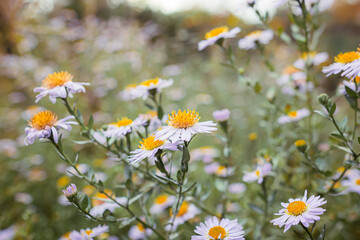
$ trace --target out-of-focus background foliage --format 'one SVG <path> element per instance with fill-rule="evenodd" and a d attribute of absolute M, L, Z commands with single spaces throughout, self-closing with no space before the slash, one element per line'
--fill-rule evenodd
<path fill-rule="evenodd" d="M 29 147 L 24 146 L 24 130 L 28 120 L 41 106 L 35 106 L 33 88 L 40 85 L 42 80 L 47 74 L 60 70 L 67 70 L 75 76 L 75 81 L 90 82 L 87 93 L 75 96 L 86 120 L 90 112 L 94 114 L 96 127 L 111 122 L 119 116 L 135 117 L 147 109 L 139 102 L 122 102 L 119 97 L 119 91 L 129 84 L 156 77 L 173 78 L 175 84 L 164 93 L 165 112 L 180 108 L 196 108 L 205 119 L 211 119 L 211 111 L 227 107 L 232 110 L 232 120 L 236 129 L 234 140 L 234 155 L 250 164 L 258 149 L 267 147 L 269 143 L 265 132 L 254 119 L 265 114 L 256 110 L 260 105 L 253 91 L 240 85 L 233 73 L 218 63 L 225 61 L 220 50 L 214 47 L 201 52 L 197 52 L 197 44 L 209 29 L 224 25 L 241 27 L 244 34 L 257 28 L 259 23 L 253 13 L 238 1 L 214 0 L 208 1 L 156 0 L 0 0 L 0 7 L 0 210 L 0 230 L 12 226 L 17 229 L 17 239 L 57 239 L 66 232 L 90 225 L 73 207 L 65 206 L 61 191 L 70 181 L 79 183 L 65 174 L 65 167 L 49 145 L 37 143 Z M 355 0 L 338 0 L 323 17 L 326 28 L 321 40 L 319 51 L 326 51 L 332 56 L 341 51 L 348 51 L 356 48 L 360 38 L 360 2 Z M 86 145 L 74 145 L 65 141 L 67 147 L 73 146 L 73 152 L 81 151 L 81 162 L 94 166 L 97 172 L 114 183 L 123 176 L 116 171 L 102 173 L 107 166 L 105 152 L 101 149 Z M 290 62 L 299 57 L 296 47 L 283 45 L 279 39 L 275 39 L 266 49 L 278 53 L 271 58 L 278 72 Z M 261 71 L 255 71 L 262 63 L 260 57 L 241 51 L 236 58 L 251 58 L 251 64 L 247 67 L 256 79 L 268 84 L 276 81 Z M 354 228 L 359 224 L 359 211 L 345 212 L 343 218 L 350 224 L 339 223 L 332 231 L 347 229 L 349 240 L 356 236 Z M 277 15 L 271 19 L 271 25 L 287 30 L 289 26 L 286 13 L 272 8 L 271 4 L 265 2 L 263 9 Z M 333 95 L 338 82 L 326 80 L 323 75 L 318 89 Z M 56 112 L 62 118 L 66 113 L 60 104 L 53 105 L 47 100 L 42 100 L 41 105 Z M 194 145 L 217 145 L 216 141 L 201 136 Z M 256 131 L 259 139 L 254 143 L 249 141 L 247 135 Z M 73 130 L 74 138 L 81 140 L 77 132 Z M 358 196 L 346 201 L 359 201 Z M 327 135 L 317 136 L 326 140 Z M 293 136 L 293 141 L 302 136 Z M 338 166 L 330 161 L 334 169 Z M 337 239 L 346 239 L 339 235 Z"/>

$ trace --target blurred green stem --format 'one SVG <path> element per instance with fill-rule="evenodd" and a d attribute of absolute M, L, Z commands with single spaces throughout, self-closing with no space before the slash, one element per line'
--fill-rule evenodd
<path fill-rule="evenodd" d="M 307 229 L 309 228 L 306 228 L 300 221 L 300 224 L 302 227 L 306 232 L 309 236 L 311 240 L 315 240 L 314 239 L 311 232 Z"/>

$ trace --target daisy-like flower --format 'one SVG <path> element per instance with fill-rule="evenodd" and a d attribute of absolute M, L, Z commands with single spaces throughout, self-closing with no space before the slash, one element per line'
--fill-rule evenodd
<path fill-rule="evenodd" d="M 334 59 L 335 62 L 332 64 L 323 68 L 322 70 L 325 75 L 329 76 L 333 74 L 337 74 L 341 73 L 341 76 L 344 76 L 351 79 L 355 77 L 360 76 L 360 49 L 357 50 L 359 51 L 354 51 L 342 53 L 339 53 Z"/>
<path fill-rule="evenodd" d="M 208 146 L 207 146 L 195 149 L 193 149 L 190 153 L 192 161 L 193 160 L 201 160 L 205 163 L 209 163 L 213 161 L 213 159 L 214 159 L 220 156 L 218 149 Z"/>
<path fill-rule="evenodd" d="M 333 4 L 334 0 L 305 0 L 305 5 L 308 12 L 312 15 L 317 13 L 320 12 L 326 11 L 326 10 L 331 8 Z M 287 3 L 289 3 L 291 9 L 293 13 L 294 14 L 298 16 L 302 14 L 302 10 L 298 3 L 295 2 L 297 1 L 287 0 L 272 0 L 275 5 L 275 7 L 279 7 Z"/>
<path fill-rule="evenodd" d="M 142 118 L 137 118 L 134 120 L 132 120 L 126 117 L 122 118 L 116 122 L 110 123 L 106 131 L 104 131 L 104 135 L 109 138 L 115 137 L 117 139 L 123 138 L 126 134 L 130 133 L 134 130 L 138 129 L 139 127 L 144 125 L 146 122 L 146 120 Z"/>
<path fill-rule="evenodd" d="M 174 111 L 168 115 L 167 126 L 162 127 L 162 129 L 155 133 L 155 138 L 157 139 L 164 140 L 168 139 L 172 142 L 180 141 L 190 141 L 193 135 L 199 133 L 210 133 L 216 130 L 216 124 L 211 121 L 199 122 L 200 118 L 198 113 L 194 111 L 187 110 L 181 111 L 180 109 L 177 113 Z"/>
<path fill-rule="evenodd" d="M 207 47 L 212 45 L 216 43 L 217 41 L 221 39 L 232 38 L 236 37 L 236 35 L 242 30 L 238 27 L 236 27 L 230 30 L 229 27 L 225 26 L 221 26 L 223 27 L 220 27 L 213 29 L 205 34 L 205 40 L 200 41 L 198 44 L 198 51 L 201 51 Z"/>
<path fill-rule="evenodd" d="M 359 93 L 360 91 L 359 82 L 360 84 L 360 77 L 355 77 L 355 78 L 349 81 L 344 80 L 340 85 L 339 83 L 338 89 L 337 89 L 340 94 L 344 95 L 348 95 L 348 93 L 346 91 L 346 87 L 349 88 L 355 92 Z"/>
<path fill-rule="evenodd" d="M 103 213 L 107 210 L 111 211 L 109 212 L 114 212 L 115 209 L 120 207 L 119 205 L 115 203 L 111 200 L 103 193 L 101 193 L 97 192 L 92 198 L 92 206 L 93 206 L 90 211 L 90 214 L 94 216 L 102 216 Z M 127 201 L 127 197 L 115 197 L 116 201 L 120 203 L 121 204 L 125 205 Z M 103 190 L 109 195 L 114 195 L 111 190 L 107 189 Z"/>
<path fill-rule="evenodd" d="M 149 161 L 154 162 L 154 160 L 156 153 L 160 150 L 166 150 L 177 151 L 178 149 L 178 143 L 176 142 L 168 142 L 165 140 L 156 140 L 154 134 L 152 135 L 147 136 L 149 137 L 143 139 L 140 143 L 139 148 L 134 151 L 131 152 L 132 155 L 129 157 L 128 162 L 131 164 L 135 164 L 148 157 Z"/>
<path fill-rule="evenodd" d="M 66 197 L 67 198 L 69 199 L 73 197 L 77 194 L 77 188 L 75 184 L 70 184 L 67 188 L 63 190 L 63 193 Z"/>
<path fill-rule="evenodd" d="M 306 189 L 303 197 L 294 199 L 290 198 L 288 203 L 280 203 L 284 207 L 279 212 L 274 214 L 276 215 L 282 216 L 272 220 L 271 221 L 274 225 L 278 225 L 280 228 L 285 225 L 284 232 L 290 229 L 290 226 L 297 225 L 301 222 L 305 227 L 309 227 L 309 224 L 313 223 L 320 220 L 319 215 L 322 215 L 326 210 L 320 207 L 321 206 L 328 202 L 319 196 L 312 195 L 311 197 L 307 198 L 307 191 Z"/>
<path fill-rule="evenodd" d="M 228 189 L 229 192 L 235 194 L 241 193 L 245 191 L 246 189 L 246 185 L 242 183 L 231 183 L 233 184 L 229 184 Z"/>
<path fill-rule="evenodd" d="M 351 170 L 350 173 L 347 174 L 347 179 L 343 180 L 342 183 L 343 186 L 347 186 L 346 192 L 354 192 L 360 194 L 360 171 L 356 169 L 357 170 Z"/>
<path fill-rule="evenodd" d="M 291 122 L 295 122 L 300 120 L 305 117 L 309 116 L 310 112 L 307 108 L 303 108 L 295 111 L 291 111 L 287 113 L 287 115 L 282 116 L 277 119 L 279 120 L 277 120 L 279 124 L 283 124 Z"/>
<path fill-rule="evenodd" d="M 224 122 L 228 120 L 230 116 L 230 111 L 228 109 L 224 109 L 222 110 L 218 110 L 213 112 L 213 116 L 216 121 L 220 122 Z"/>
<path fill-rule="evenodd" d="M 314 51 L 315 52 L 304 52 L 301 57 L 295 61 L 293 65 L 294 67 L 302 70 L 305 69 L 306 65 L 306 62 L 308 62 L 313 65 L 316 66 L 317 66 L 327 61 L 329 56 L 328 53 L 324 52 L 322 52 L 318 53 Z"/>
<path fill-rule="evenodd" d="M 130 239 L 134 240 L 138 240 L 145 239 L 152 234 L 152 230 L 151 229 L 147 229 L 140 223 L 136 224 L 138 225 L 132 226 L 129 230 L 128 235 Z"/>
<path fill-rule="evenodd" d="M 180 225 L 193 218 L 197 215 L 201 213 L 201 211 L 194 205 L 186 201 L 184 201 L 181 205 L 179 209 L 178 213 L 175 218 L 173 226 L 171 226 L 171 224 L 166 225 L 166 230 L 168 231 L 172 228 L 174 231 Z M 173 217 L 172 209 L 170 209 L 170 219 L 169 223 L 172 221 Z"/>
<path fill-rule="evenodd" d="M 28 125 L 31 127 L 25 127 L 25 135 L 26 133 L 25 143 L 26 145 L 34 143 L 36 139 L 49 139 L 51 136 L 56 143 L 57 143 L 59 139 L 60 135 L 59 130 L 62 128 L 69 131 L 71 130 L 71 124 L 77 124 L 77 122 L 67 120 L 75 118 L 73 116 L 69 116 L 62 119 L 58 120 L 57 115 L 48 110 L 44 110 L 34 115 L 31 120 L 28 121 Z"/>
<path fill-rule="evenodd" d="M 265 162 L 265 163 L 257 165 L 254 171 L 250 172 L 245 172 L 245 174 L 243 177 L 243 181 L 246 182 L 252 182 L 257 181 L 258 184 L 261 184 L 263 181 L 264 177 L 268 176 L 270 173 L 272 169 L 272 167 L 271 163 L 269 163 Z"/>
<path fill-rule="evenodd" d="M 152 206 L 150 209 L 150 213 L 154 214 L 158 214 L 162 212 L 167 208 L 171 206 L 175 203 L 176 199 L 176 197 L 172 196 L 170 196 L 163 194 L 156 197 Z"/>
<path fill-rule="evenodd" d="M 213 174 L 220 177 L 225 177 L 231 175 L 233 171 L 233 168 L 227 167 L 218 163 L 215 162 L 210 164 L 205 167 L 205 171 L 210 174 Z"/>
<path fill-rule="evenodd" d="M 69 238 L 72 240 L 92 240 L 96 237 L 104 233 L 109 231 L 109 227 L 105 225 L 101 226 L 100 224 L 98 227 L 93 228 L 81 229 L 80 232 L 76 231 L 75 230 L 70 233 Z"/>
<path fill-rule="evenodd" d="M 277 80 L 277 84 L 281 86 L 282 86 L 282 92 L 287 95 L 294 96 L 298 90 L 300 93 L 305 93 L 312 90 L 314 88 L 314 84 L 311 82 L 307 82 L 306 79 L 306 73 L 303 71 L 293 66 L 289 66 L 284 69 L 283 73 L 279 79 Z"/>
<path fill-rule="evenodd" d="M 131 84 L 127 86 L 126 86 L 124 90 L 120 92 L 118 96 L 124 101 L 127 101 L 135 99 L 139 97 L 140 97 L 138 89 L 136 84 Z"/>
<path fill-rule="evenodd" d="M 262 44 L 264 45 L 269 43 L 273 38 L 274 34 L 272 30 L 260 30 L 252 32 L 251 33 L 247 35 L 243 38 L 239 40 L 238 44 L 239 48 L 248 50 L 251 49 L 255 49 L 257 44 Z"/>
<path fill-rule="evenodd" d="M 40 92 L 36 97 L 36 102 L 37 102 L 44 97 L 48 95 L 51 102 L 54 103 L 56 102 L 56 98 L 64 98 L 68 97 L 72 98 L 74 93 L 82 92 L 85 93 L 85 89 L 84 86 L 90 85 L 89 83 L 79 82 L 72 82 L 73 77 L 70 73 L 62 71 L 60 72 L 56 72 L 47 76 L 43 81 L 41 87 L 36 87 L 33 92 Z"/>
<path fill-rule="evenodd" d="M 139 114 L 139 118 L 142 118 L 146 120 L 147 124 L 148 131 L 152 132 L 157 130 L 162 124 L 161 119 L 158 118 L 158 116 L 157 111 L 149 111 L 144 114 Z"/>
<path fill-rule="evenodd" d="M 164 87 L 165 89 L 173 84 L 173 80 L 171 79 L 167 80 L 159 78 L 155 78 L 153 79 L 149 79 L 140 83 L 137 87 L 138 95 L 142 97 L 144 100 L 150 95 L 148 94 L 156 93 L 160 93 Z"/>
<path fill-rule="evenodd" d="M 216 240 L 241 240 L 245 239 L 244 234 L 243 227 L 239 224 L 237 219 L 231 220 L 224 218 L 219 221 L 217 217 L 208 218 L 204 223 L 200 223 L 200 226 L 197 226 L 194 232 L 198 234 L 191 237 L 191 240 L 211 240 L 209 239 Z"/>

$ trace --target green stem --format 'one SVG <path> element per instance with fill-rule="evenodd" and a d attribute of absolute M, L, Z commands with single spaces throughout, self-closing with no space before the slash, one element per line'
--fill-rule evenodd
<path fill-rule="evenodd" d="M 315 240 L 314 239 L 311 233 L 308 229 L 309 228 L 306 228 L 300 221 L 300 224 L 309 236 L 311 240 Z"/>

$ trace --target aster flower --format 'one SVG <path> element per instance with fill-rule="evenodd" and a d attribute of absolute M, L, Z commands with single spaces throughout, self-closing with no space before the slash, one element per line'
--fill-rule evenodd
<path fill-rule="evenodd" d="M 203 147 L 194 149 L 190 152 L 190 153 L 192 161 L 193 160 L 201 160 L 205 163 L 210 163 L 215 158 L 219 157 L 220 153 L 219 153 L 218 149 L 208 146 Z"/>
<path fill-rule="evenodd" d="M 158 118 L 158 116 L 157 111 L 149 111 L 144 114 L 139 114 L 139 118 L 146 120 L 147 124 L 148 131 L 152 132 L 158 129 L 162 124 L 161 119 Z"/>
<path fill-rule="evenodd" d="M 69 116 L 62 119 L 58 120 L 56 114 L 48 110 L 44 110 L 34 115 L 31 120 L 28 121 L 28 125 L 31 127 L 25 127 L 25 132 L 26 136 L 25 141 L 25 145 L 32 144 L 34 143 L 36 139 L 49 139 L 51 136 L 56 143 L 57 143 L 59 139 L 60 135 L 59 130 L 62 128 L 68 131 L 72 130 L 71 129 L 71 124 L 77 124 L 77 122 L 67 120 L 75 118 L 73 116 Z"/>
<path fill-rule="evenodd" d="M 314 86 L 315 85 L 311 82 L 307 82 L 306 78 L 306 74 L 304 71 L 297 68 L 293 66 L 289 66 L 284 69 L 283 73 L 279 79 L 277 80 L 277 84 L 282 87 L 282 92 L 287 95 L 293 96 L 295 95 L 297 91 L 303 93 L 305 93 L 313 90 Z"/>
<path fill-rule="evenodd" d="M 337 91 L 342 95 L 348 96 L 347 95 L 349 94 L 346 91 L 346 87 L 351 89 L 353 91 L 359 93 L 360 91 L 360 89 L 358 85 L 360 81 L 360 77 L 355 77 L 355 78 L 349 81 L 344 80 L 341 84 L 339 84 Z"/>
<path fill-rule="evenodd" d="M 207 47 L 212 45 L 216 43 L 217 41 L 221 39 L 232 38 L 236 37 L 236 35 L 242 30 L 238 27 L 236 27 L 230 30 L 227 26 L 224 26 L 220 27 L 213 29 L 205 34 L 205 40 L 200 41 L 198 44 L 198 51 L 201 51 Z"/>
<path fill-rule="evenodd" d="M 238 44 L 239 48 L 248 50 L 251 49 L 255 49 L 257 44 L 262 44 L 264 45 L 269 43 L 272 39 L 274 35 L 273 31 L 271 30 L 259 30 L 257 31 L 251 32 L 251 33 L 247 35 L 243 38 L 239 40 Z"/>
<path fill-rule="evenodd" d="M 194 111 L 187 110 L 181 111 L 180 109 L 177 113 L 174 111 L 168 115 L 167 126 L 164 127 L 155 134 L 155 139 L 165 140 L 168 139 L 172 142 L 180 141 L 190 141 L 193 135 L 199 133 L 210 133 L 216 130 L 216 124 L 211 121 L 199 122 L 200 118 L 198 113 Z"/>
<path fill-rule="evenodd" d="M 69 238 L 72 240 L 92 240 L 96 237 L 104 233 L 109 231 L 109 227 L 105 225 L 101 226 L 100 224 L 99 226 L 91 229 L 89 228 L 85 229 L 81 229 L 80 232 L 76 231 L 75 230 L 70 233 Z"/>
<path fill-rule="evenodd" d="M 135 99 L 139 97 L 140 97 L 139 90 L 138 92 L 137 85 L 135 84 L 131 84 L 127 86 L 126 86 L 124 90 L 120 92 L 118 96 L 124 101 L 127 101 Z"/>
<path fill-rule="evenodd" d="M 210 174 L 213 174 L 220 177 L 225 177 L 231 175 L 233 171 L 233 168 L 227 167 L 223 165 L 219 165 L 221 164 L 214 162 L 216 163 L 212 163 L 206 166 L 205 167 L 205 171 Z"/>
<path fill-rule="evenodd" d="M 326 10 L 331 8 L 333 4 L 334 0 L 305 0 L 305 6 L 308 12 L 312 15 L 317 14 L 315 13 L 326 11 Z M 295 2 L 297 1 L 287 0 L 273 0 L 274 5 L 278 8 L 287 3 L 289 3 L 291 9 L 293 13 L 294 14 L 298 16 L 302 14 L 302 10 L 298 3 Z"/>
<path fill-rule="evenodd" d="M 126 134 L 130 133 L 134 130 L 138 129 L 139 127 L 144 125 L 146 122 L 146 120 L 142 118 L 137 118 L 134 120 L 132 120 L 126 117 L 122 118 L 116 122 L 112 123 L 109 124 L 107 129 L 104 133 L 105 136 L 109 138 L 115 137 L 117 139 L 123 138 Z"/>
<path fill-rule="evenodd" d="M 213 112 L 213 116 L 215 120 L 219 122 L 223 122 L 228 120 L 230 116 L 230 111 L 228 109 L 224 109 L 222 110 L 218 110 Z"/>
<path fill-rule="evenodd" d="M 353 78 L 359 76 L 360 76 L 360 53 L 358 48 L 358 51 L 347 52 L 338 54 L 334 59 L 335 62 L 332 64 L 323 68 L 322 72 L 328 76 L 329 76 L 333 74 L 337 74 L 341 73 L 341 76 L 344 76 L 348 78 Z"/>
<path fill-rule="evenodd" d="M 163 194 L 156 197 L 152 206 L 150 209 L 150 213 L 154 214 L 158 214 L 162 213 L 165 209 L 171 206 L 175 203 L 176 199 L 176 197 L 172 196 L 170 196 Z"/>
<path fill-rule="evenodd" d="M 44 97 L 48 95 L 51 102 L 54 103 L 56 102 L 56 98 L 64 98 L 68 97 L 72 98 L 74 93 L 85 92 L 84 86 L 90 85 L 89 83 L 79 82 L 72 82 L 73 77 L 70 73 L 62 71 L 60 72 L 56 72 L 47 76 L 43 81 L 41 87 L 36 87 L 33 92 L 40 92 L 36 97 L 36 102 L 37 102 Z"/>
<path fill-rule="evenodd" d="M 279 120 L 277 120 L 279 124 L 283 124 L 291 122 L 295 122 L 300 120 L 305 117 L 307 117 L 310 113 L 311 112 L 307 109 L 305 108 L 294 111 L 291 111 L 287 113 L 287 115 L 282 116 L 277 119 Z"/>
<path fill-rule="evenodd" d="M 67 188 L 63 190 L 63 193 L 66 197 L 67 198 L 69 199 L 73 197 L 77 194 L 77 188 L 75 184 L 70 184 Z"/>
<path fill-rule="evenodd" d="M 294 63 L 293 65 L 294 67 L 302 70 L 305 69 L 306 66 L 306 62 L 308 62 L 313 65 L 316 66 L 317 66 L 327 61 L 329 56 L 328 53 L 324 52 L 322 52 L 318 53 L 314 51 L 312 52 L 303 52 L 301 58 L 297 59 Z"/>
<path fill-rule="evenodd" d="M 160 93 L 164 87 L 165 89 L 173 84 L 173 80 L 171 79 L 167 80 L 159 78 L 155 78 L 153 79 L 149 79 L 140 83 L 137 87 L 138 95 L 138 96 L 143 98 L 145 100 L 149 95 L 150 94 L 156 93 Z"/>
<path fill-rule="evenodd" d="M 90 211 L 90 214 L 94 216 L 102 216 L 103 213 L 107 210 L 111 211 L 109 212 L 114 212 L 115 209 L 121 207 L 116 203 L 114 202 L 110 199 L 103 193 L 101 193 L 97 192 L 92 198 L 92 206 L 93 206 Z M 114 197 L 114 195 L 111 190 L 107 189 L 103 190 L 109 195 L 111 196 L 112 195 L 116 200 L 118 202 L 121 204 L 125 205 L 127 201 L 127 197 Z"/>
<path fill-rule="evenodd" d="M 246 172 L 244 176 L 243 177 L 243 181 L 246 182 L 252 182 L 257 181 L 258 184 L 261 184 L 263 181 L 264 177 L 268 176 L 270 173 L 272 169 L 272 167 L 271 163 L 269 163 L 265 162 L 265 163 L 257 165 L 254 171 L 250 172 Z"/>
<path fill-rule="evenodd" d="M 358 194 L 360 194 L 360 171 L 356 169 L 355 170 L 351 170 L 346 176 L 347 178 L 342 181 L 342 186 L 346 186 L 348 188 L 344 191 L 349 192 L 354 192 Z"/>
<path fill-rule="evenodd" d="M 291 228 L 289 227 L 302 223 L 305 227 L 309 227 L 309 224 L 313 223 L 320 220 L 319 215 L 322 215 L 326 210 L 320 207 L 321 206 L 328 202 L 319 196 L 312 195 L 311 197 L 307 198 L 307 191 L 306 189 L 303 197 L 294 199 L 290 198 L 288 203 L 280 203 L 284 207 L 277 213 L 274 214 L 281 216 L 270 221 L 275 225 L 278 225 L 280 228 L 285 225 L 284 233 Z"/>
<path fill-rule="evenodd" d="M 241 193 L 245 191 L 246 189 L 246 185 L 242 183 L 231 183 L 233 184 L 229 184 L 228 189 L 229 192 L 235 194 Z"/>
<path fill-rule="evenodd" d="M 158 151 L 162 150 L 166 150 L 177 151 L 178 149 L 178 143 L 176 142 L 172 143 L 165 140 L 156 140 L 154 134 L 152 135 L 147 136 L 149 137 L 143 139 L 140 143 L 139 149 L 136 150 L 131 152 L 132 155 L 129 157 L 128 162 L 131 164 L 135 164 L 146 158 L 147 158 L 151 161 L 154 162 L 155 155 L 156 155 Z"/>
<path fill-rule="evenodd" d="M 129 230 L 128 235 L 130 239 L 135 240 L 140 240 L 145 239 L 152 234 L 152 230 L 151 229 L 147 229 L 140 223 L 136 224 L 138 225 L 132 226 Z"/>
<path fill-rule="evenodd" d="M 166 225 L 166 230 L 168 231 L 172 228 L 174 230 L 180 225 L 193 218 L 197 215 L 201 213 L 201 211 L 194 205 L 186 201 L 184 201 L 181 205 L 179 209 L 178 213 L 175 218 L 173 226 L 171 227 L 171 224 Z M 170 216 L 171 214 L 170 222 L 169 222 L 170 224 L 173 218 L 173 216 L 172 209 L 170 209 Z"/>
<path fill-rule="evenodd" d="M 239 224 L 237 219 L 231 220 L 224 218 L 219 221 L 217 217 L 208 218 L 204 223 L 200 223 L 200 226 L 197 226 L 194 232 L 198 234 L 191 237 L 191 240 L 207 240 L 211 239 L 216 240 L 241 240 L 245 239 L 244 234 L 243 227 Z"/>

